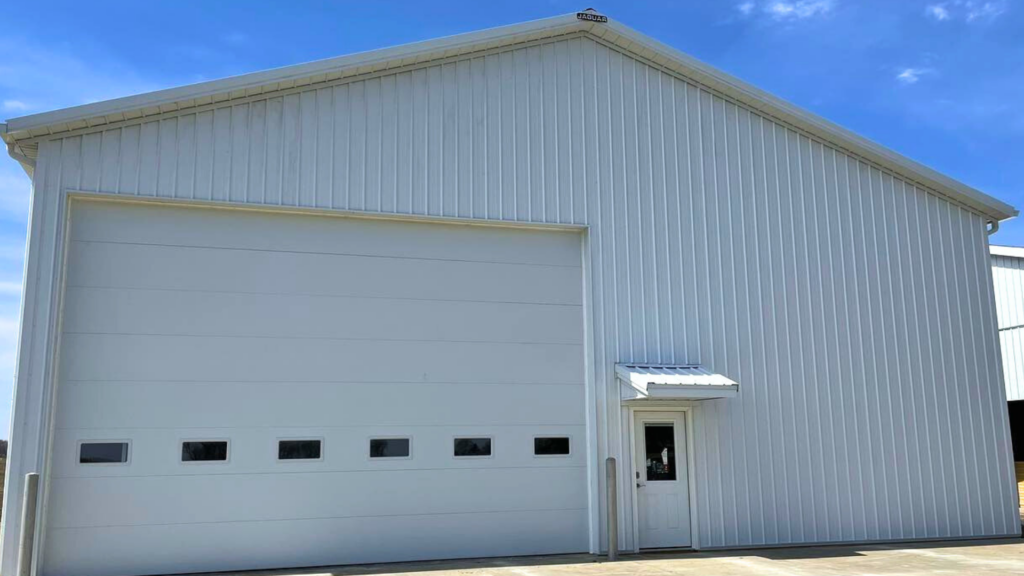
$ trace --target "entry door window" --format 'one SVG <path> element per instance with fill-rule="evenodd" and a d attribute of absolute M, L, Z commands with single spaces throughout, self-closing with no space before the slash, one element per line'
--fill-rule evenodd
<path fill-rule="evenodd" d="M 673 481 L 677 480 L 676 469 L 676 456 L 674 426 L 670 423 L 644 423 L 647 481 Z"/>

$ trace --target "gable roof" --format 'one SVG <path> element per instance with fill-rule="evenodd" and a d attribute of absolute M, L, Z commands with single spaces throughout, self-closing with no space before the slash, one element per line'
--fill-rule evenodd
<path fill-rule="evenodd" d="M 689 79 L 770 117 L 804 131 L 847 152 L 876 164 L 906 179 L 997 221 L 1017 216 L 1018 212 L 1014 207 L 778 98 L 615 21 L 601 22 L 579 19 L 579 12 L 545 19 L 274 69 L 15 118 L 0 126 L 0 135 L 8 145 L 9 154 L 16 159 L 31 173 L 39 139 L 85 130 L 117 122 L 142 118 L 320 83 L 484 51 L 570 34 L 585 34 Z"/>

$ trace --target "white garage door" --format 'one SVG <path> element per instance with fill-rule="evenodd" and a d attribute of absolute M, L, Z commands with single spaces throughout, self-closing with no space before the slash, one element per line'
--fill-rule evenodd
<path fill-rule="evenodd" d="M 118 575 L 586 551 L 587 531 L 580 238 L 572 233 L 79 201 L 73 206 L 56 430 L 45 540 L 44 574 Z"/>

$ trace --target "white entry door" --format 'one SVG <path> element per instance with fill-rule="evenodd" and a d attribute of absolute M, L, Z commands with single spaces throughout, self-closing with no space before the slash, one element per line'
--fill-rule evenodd
<path fill-rule="evenodd" d="M 635 464 L 638 499 L 640 548 L 667 548 L 691 546 L 688 475 L 687 464 L 685 416 L 684 412 L 637 412 L 635 419 Z"/>

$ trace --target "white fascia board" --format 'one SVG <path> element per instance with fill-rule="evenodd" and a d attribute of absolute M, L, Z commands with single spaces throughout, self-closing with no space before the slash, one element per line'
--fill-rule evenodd
<path fill-rule="evenodd" d="M 704 386 L 654 385 L 648 385 L 648 397 L 652 399 L 711 399 L 734 398 L 739 395 L 738 386 Z"/>

